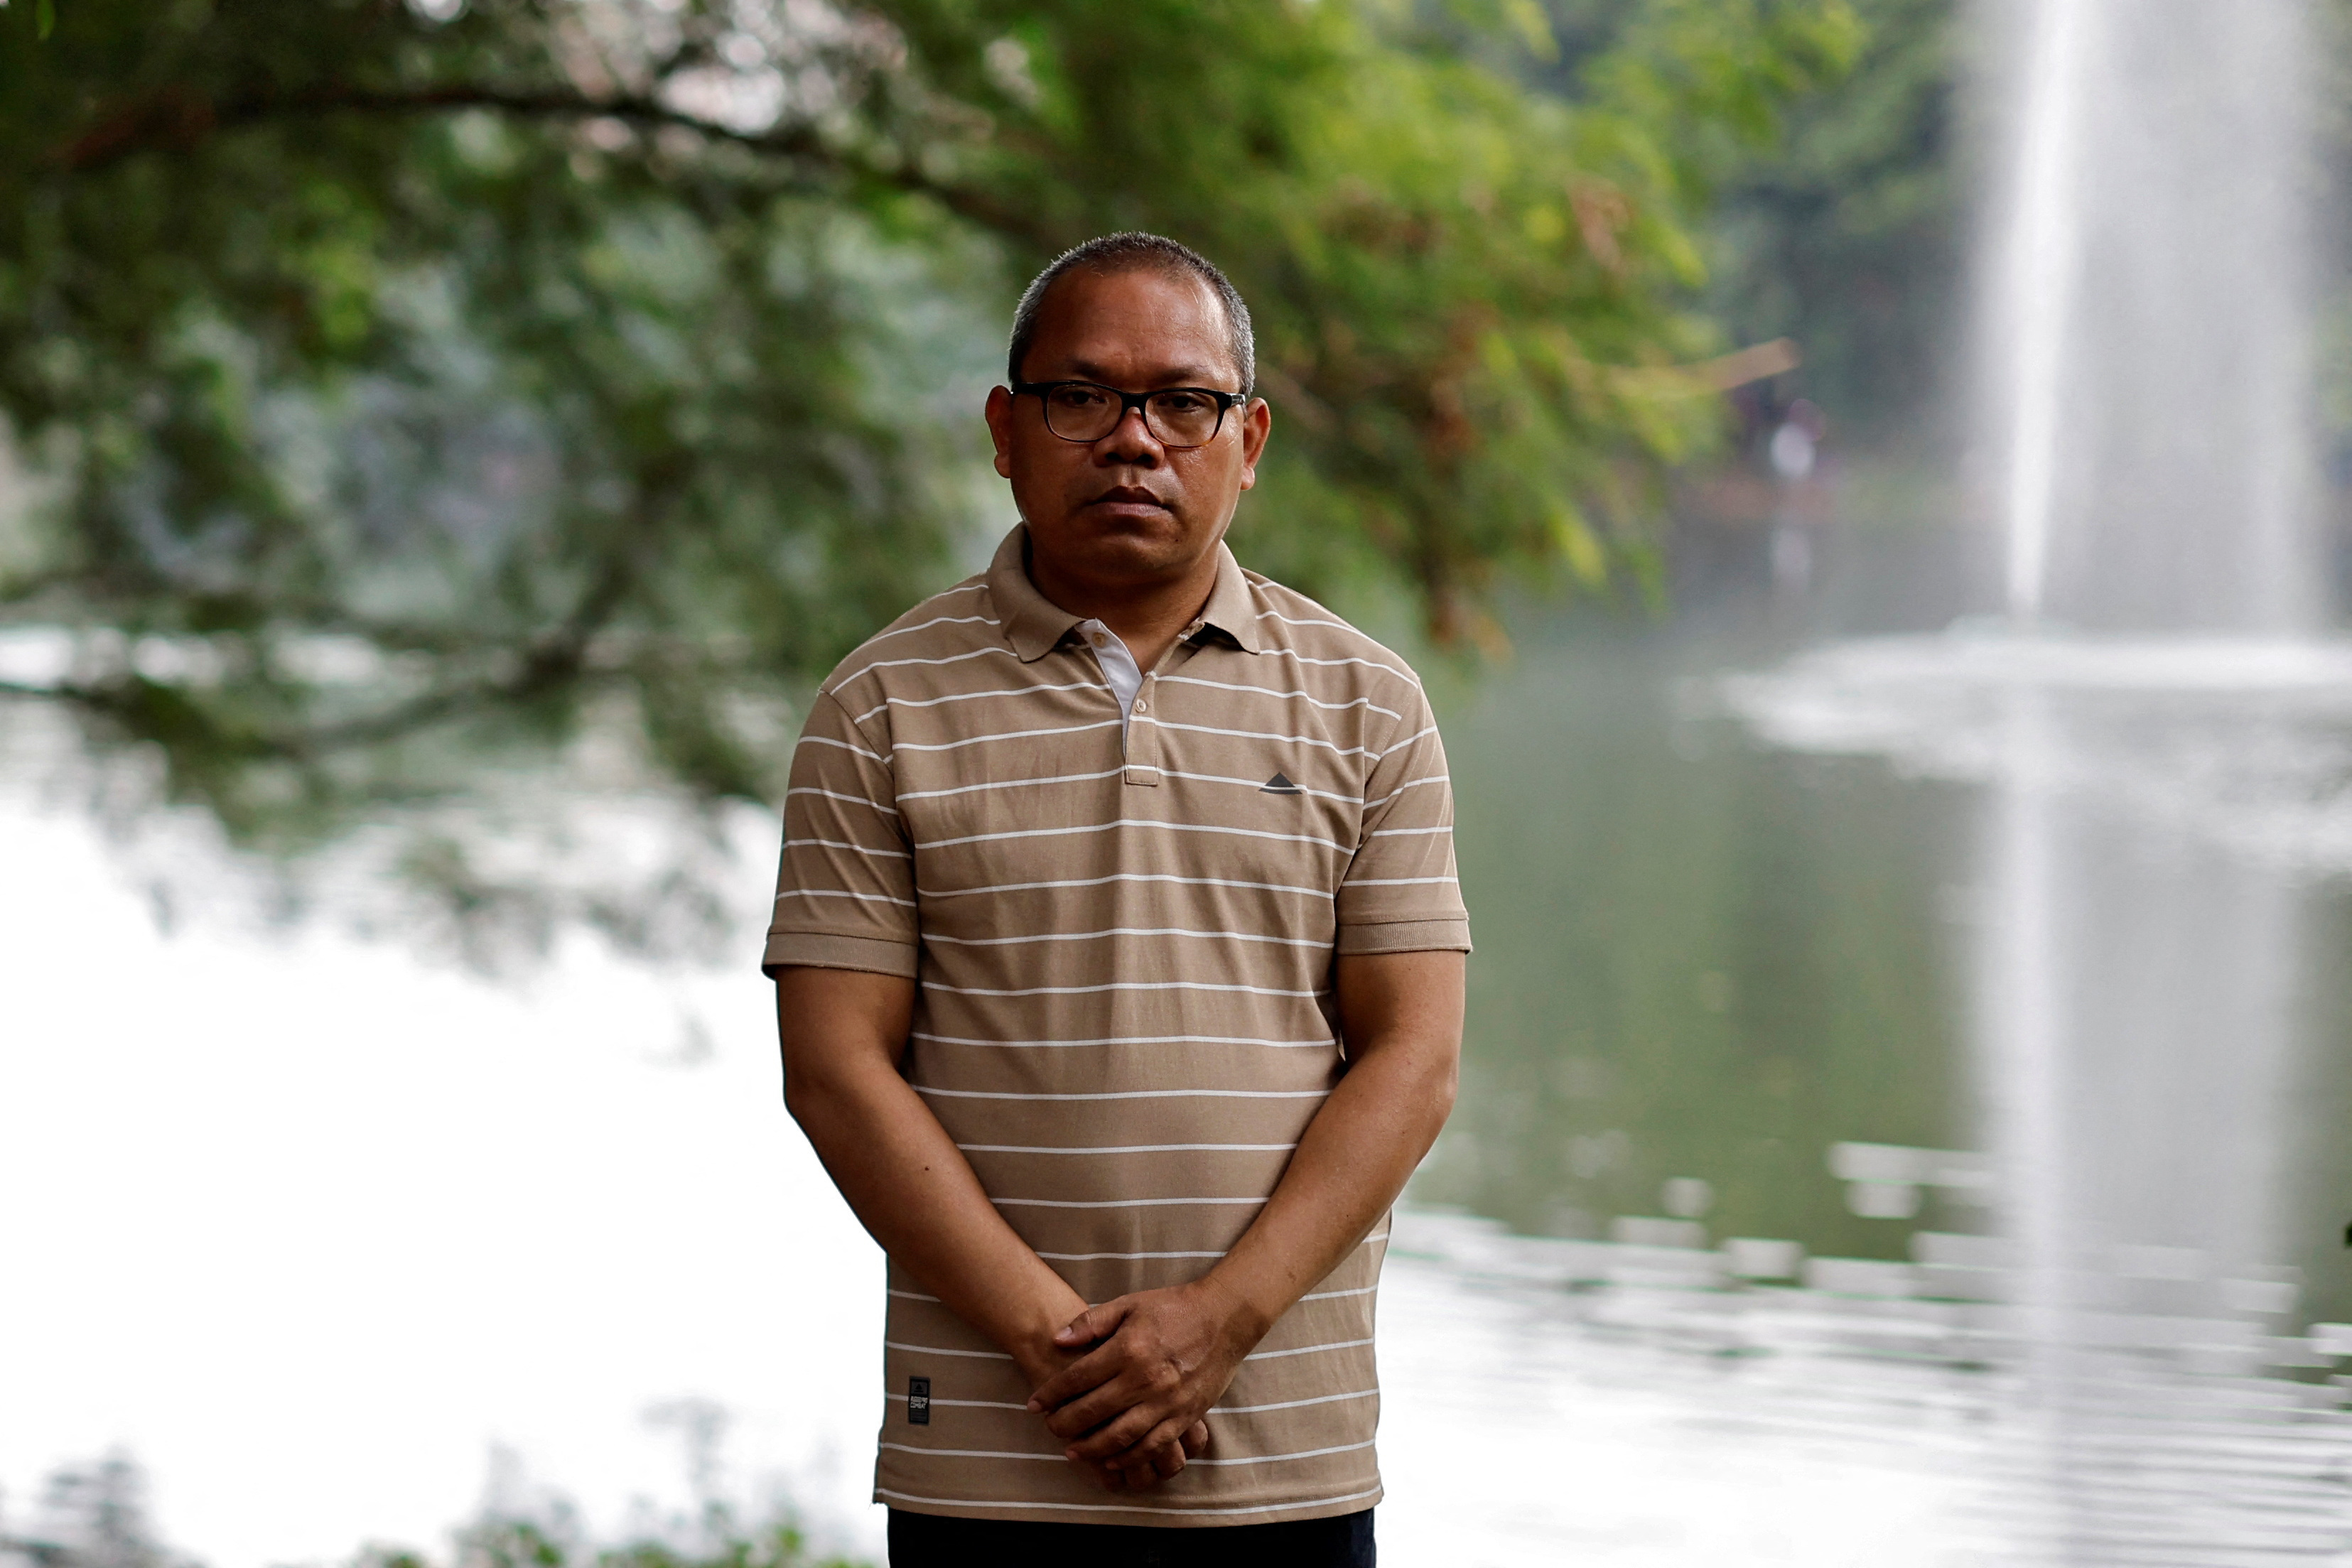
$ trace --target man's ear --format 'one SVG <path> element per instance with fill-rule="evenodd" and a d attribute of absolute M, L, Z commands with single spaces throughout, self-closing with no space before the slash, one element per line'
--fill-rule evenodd
<path fill-rule="evenodd" d="M 994 467 L 999 476 L 1009 479 L 1011 476 L 1010 448 L 1015 400 L 1013 394 L 1004 386 L 1000 385 L 990 389 L 982 413 L 991 432 L 994 451 Z"/>
<path fill-rule="evenodd" d="M 1243 463 L 1240 488 L 1246 490 L 1254 487 L 1256 469 L 1270 436 L 1271 420 L 1270 405 L 1262 398 L 1253 400 L 1244 413 L 1242 423 Z"/>

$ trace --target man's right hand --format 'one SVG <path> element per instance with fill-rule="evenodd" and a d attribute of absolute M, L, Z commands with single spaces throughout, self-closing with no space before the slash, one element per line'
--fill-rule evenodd
<path fill-rule="evenodd" d="M 1092 1347 L 1088 1343 L 1055 1344 L 1055 1333 L 1087 1311 L 1087 1302 L 1005 1223 L 950 1136 L 898 1069 L 911 1024 L 915 983 L 901 976 L 789 966 L 778 972 L 778 1004 L 786 1103 L 852 1208 L 879 1243 L 958 1316 L 1012 1354 L 1034 1391 Z M 1177 1473 L 1207 1445 L 1204 1427 L 1178 1440 L 1123 1453 L 1087 1469 L 1112 1490 L 1145 1490 Z"/>
<path fill-rule="evenodd" d="M 1070 1461 L 1092 1475 L 1106 1490 L 1115 1492 L 1146 1491 L 1181 1472 L 1189 1461 L 1205 1451 L 1210 1437 L 1204 1422 L 1196 1422 L 1179 1440 L 1132 1448 L 1108 1461 Z M 1050 1333 L 1033 1343 L 1024 1343 L 1013 1350 L 1016 1364 L 1034 1389 L 1041 1386 L 1091 1350 L 1095 1342 L 1057 1343 Z"/>

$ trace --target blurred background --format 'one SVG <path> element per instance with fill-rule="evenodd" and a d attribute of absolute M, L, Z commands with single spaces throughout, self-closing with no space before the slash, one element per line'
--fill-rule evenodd
<path fill-rule="evenodd" d="M 1415 659 L 1446 726 L 1477 950 L 1462 1104 L 1400 1214 L 1383 1296 L 1383 1544 L 1393 1563 L 2352 1564 L 2352 246 L 2343 7 L 2299 0 L 0 0 L 0 1558 L 15 1568 L 789 1565 L 881 1556 L 868 1482 L 882 1269 L 781 1109 L 759 943 L 800 705 L 832 662 L 908 603 L 977 568 L 1011 519 L 977 416 L 1021 283 L 1064 246 L 1121 226 L 1173 234 L 1223 265 L 1253 304 L 1276 444 L 1233 536 L 1241 559 L 1327 601 Z"/>

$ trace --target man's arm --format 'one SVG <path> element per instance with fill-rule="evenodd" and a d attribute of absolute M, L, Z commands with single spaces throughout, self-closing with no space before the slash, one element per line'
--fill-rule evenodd
<path fill-rule="evenodd" d="M 1347 1257 L 1395 1199 L 1449 1114 L 1456 1090 L 1467 956 L 1454 950 L 1339 956 L 1334 980 L 1349 1067 L 1312 1121 L 1269 1201 L 1234 1248 L 1202 1278 L 1191 1283 L 1125 1296 L 1076 1315 L 1054 1341 L 1069 1353 L 1106 1341 L 1044 1382 L 1031 1402 L 1075 1459 L 1102 1464 L 1139 1445 L 1149 1448 L 1191 1428 L 1223 1394 L 1243 1361 L 1276 1320 Z"/>
<path fill-rule="evenodd" d="M 956 1314 L 1009 1353 L 1033 1388 L 1061 1370 L 1083 1345 L 1055 1336 L 1087 1303 L 1005 1223 L 948 1133 L 897 1069 L 910 1026 L 915 983 L 909 978 L 855 970 L 786 966 L 776 976 L 786 1104 L 856 1216 L 887 1252 Z M 1108 1473 L 1097 1466 L 1107 1484 L 1143 1484 L 1181 1470 L 1186 1452 L 1197 1453 L 1206 1436 L 1179 1427 L 1176 1439 L 1143 1447 Z"/>

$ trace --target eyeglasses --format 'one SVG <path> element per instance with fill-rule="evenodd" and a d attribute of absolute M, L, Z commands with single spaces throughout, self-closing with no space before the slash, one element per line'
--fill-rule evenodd
<path fill-rule="evenodd" d="M 1227 411 L 1248 401 L 1245 394 L 1193 387 L 1167 388 L 1147 392 L 1130 392 L 1087 382 L 1067 381 L 1049 382 L 1019 382 L 1011 387 L 1014 395 L 1034 394 L 1040 397 L 1048 431 L 1073 443 L 1092 444 L 1113 433 L 1130 409 L 1141 410 L 1147 430 L 1164 448 L 1185 449 L 1204 445 L 1217 436 Z"/>

